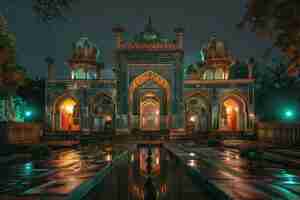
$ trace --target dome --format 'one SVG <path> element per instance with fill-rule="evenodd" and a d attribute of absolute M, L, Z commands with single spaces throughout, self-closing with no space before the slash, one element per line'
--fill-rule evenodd
<path fill-rule="evenodd" d="M 213 36 L 209 41 L 206 47 L 203 48 L 203 52 L 205 56 L 206 59 L 212 59 L 225 58 L 230 57 L 229 51 L 227 49 L 223 41 L 219 40 L 217 40 L 216 36 Z"/>
<path fill-rule="evenodd" d="M 92 60 L 93 60 L 98 63 L 100 63 L 102 60 L 101 54 L 99 49 L 97 48 L 96 44 L 92 43 L 86 36 L 82 36 L 77 42 L 73 44 L 73 59 Z"/>
<path fill-rule="evenodd" d="M 148 22 L 145 26 L 144 29 L 144 31 L 136 35 L 134 39 L 134 42 L 140 42 L 144 43 L 144 42 L 148 43 L 157 42 L 167 42 L 170 40 L 161 37 L 160 33 L 154 28 L 152 22 L 151 17 L 149 17 Z"/>
<path fill-rule="evenodd" d="M 96 49 L 96 45 L 94 44 L 90 41 L 89 41 L 88 37 L 84 36 L 80 37 L 80 39 L 75 43 L 75 47 L 78 48 L 91 48 L 95 47 Z"/>

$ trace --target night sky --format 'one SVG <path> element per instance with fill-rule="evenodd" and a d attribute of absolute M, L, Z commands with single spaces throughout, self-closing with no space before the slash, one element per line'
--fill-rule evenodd
<path fill-rule="evenodd" d="M 74 6 L 73 10 L 68 14 L 68 22 L 57 22 L 51 25 L 47 25 L 39 22 L 33 15 L 30 0 L 0 0 L 0 11 L 8 20 L 9 26 L 9 30 L 16 33 L 17 39 L 17 62 L 26 67 L 29 74 L 33 77 L 38 76 L 45 78 L 47 69 L 44 59 L 47 55 L 56 58 L 57 76 L 62 77 L 68 75 L 68 68 L 64 63 L 71 55 L 72 42 L 76 42 L 82 34 L 87 35 L 91 41 L 97 44 L 104 54 L 105 68 L 111 68 L 112 58 L 112 51 L 115 46 L 112 30 L 113 25 L 120 24 L 126 28 L 128 36 L 133 36 L 137 33 L 142 31 L 148 17 L 151 16 L 155 28 L 165 36 L 171 38 L 175 37 L 173 30 L 175 26 L 179 25 L 185 28 L 185 38 L 184 42 L 185 50 L 185 60 L 186 64 L 194 62 L 198 51 L 207 41 L 212 34 L 216 34 L 217 38 L 224 40 L 234 56 L 240 59 L 245 59 L 251 57 L 261 57 L 265 49 L 271 46 L 269 41 L 257 38 L 254 33 L 238 30 L 235 25 L 240 21 L 245 5 L 245 0 L 191 0 L 187 1 L 179 0 L 153 0 L 149 1 L 137 0 L 112 0 L 108 1 L 94 0 L 82 0 Z"/>

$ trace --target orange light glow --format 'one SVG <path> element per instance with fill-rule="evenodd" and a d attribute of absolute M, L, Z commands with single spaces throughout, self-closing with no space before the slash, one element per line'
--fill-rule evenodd
<path fill-rule="evenodd" d="M 60 110 L 60 119 L 61 129 L 66 130 L 70 130 L 72 131 L 79 130 L 79 125 L 75 124 L 74 121 L 74 116 L 73 116 L 76 104 L 76 103 L 73 99 L 69 98 L 67 99 L 66 99 L 61 103 L 59 108 Z"/>
<path fill-rule="evenodd" d="M 231 129 L 232 130 L 236 130 L 238 126 L 238 121 L 239 109 L 239 105 L 236 101 L 232 99 L 229 99 L 224 102 L 224 105 L 226 113 L 227 128 Z"/>

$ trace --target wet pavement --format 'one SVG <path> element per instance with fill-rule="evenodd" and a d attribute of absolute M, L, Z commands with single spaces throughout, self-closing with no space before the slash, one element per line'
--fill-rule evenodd
<path fill-rule="evenodd" d="M 239 156 L 239 151 L 234 149 L 224 148 L 219 149 L 213 148 L 179 144 L 170 144 L 165 145 L 178 156 L 197 173 L 204 176 L 219 189 L 223 191 L 231 197 L 235 199 L 251 200 L 284 199 L 300 199 L 300 169 L 288 167 L 279 163 L 268 160 L 259 163 L 253 168 L 249 168 L 250 163 Z"/>
<path fill-rule="evenodd" d="M 59 199 L 64 199 L 76 188 L 81 184 L 92 177 L 98 172 L 110 163 L 114 156 L 120 154 L 123 150 L 114 150 L 111 148 L 107 148 L 101 145 L 87 145 L 72 149 L 59 150 L 53 153 L 50 159 L 41 161 L 35 161 L 19 164 L 14 164 L 7 166 L 2 165 L 0 168 L 0 199 Z"/>
<path fill-rule="evenodd" d="M 67 199 L 86 183 L 96 178 L 101 172 L 106 171 L 105 175 L 101 183 L 97 182 L 84 199 L 89 200 L 103 199 L 118 200 L 147 200 L 147 196 L 155 196 L 157 200 L 179 200 L 184 199 L 195 200 L 201 199 L 206 200 L 216 198 L 219 191 L 227 197 L 234 199 L 251 200 L 286 199 L 300 200 L 300 170 L 297 165 L 300 154 L 300 150 L 272 149 L 264 152 L 265 158 L 263 162 L 255 163 L 255 167 L 250 168 L 250 162 L 240 157 L 239 149 L 222 147 L 214 148 L 203 145 L 196 145 L 191 142 L 181 143 L 169 143 L 161 145 L 157 144 L 134 144 L 114 145 L 92 144 L 66 149 L 54 151 L 50 159 L 46 160 L 0 166 L 0 199 L 11 200 L 63 200 Z M 131 152 L 119 162 L 111 162 L 125 151 Z M 213 192 L 207 193 L 207 185 L 213 186 Z M 285 160 L 295 165 L 286 165 Z M 198 181 L 205 179 L 205 183 Z"/>
<path fill-rule="evenodd" d="M 99 199 L 122 200 L 142 200 L 147 199 L 145 196 L 148 191 L 149 194 L 149 184 L 146 183 L 148 178 L 151 176 L 152 188 L 157 200 L 182 200 L 186 199 L 193 200 L 205 200 L 212 199 L 201 186 L 192 181 L 185 168 L 175 157 L 163 148 L 153 145 L 150 148 L 146 146 L 138 146 L 134 148 L 128 160 L 124 162 L 111 171 L 110 175 L 105 178 L 104 183 L 98 186 L 87 196 L 85 200 Z M 148 173 L 149 165 L 148 167 L 149 148 L 151 152 L 151 168 L 150 173 Z"/>

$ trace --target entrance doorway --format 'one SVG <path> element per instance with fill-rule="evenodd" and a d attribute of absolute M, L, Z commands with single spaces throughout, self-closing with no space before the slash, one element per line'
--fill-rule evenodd
<path fill-rule="evenodd" d="M 141 102 L 140 109 L 140 126 L 141 130 L 150 131 L 155 131 L 160 130 L 160 102 L 155 99 L 151 98 L 147 98 Z"/>

